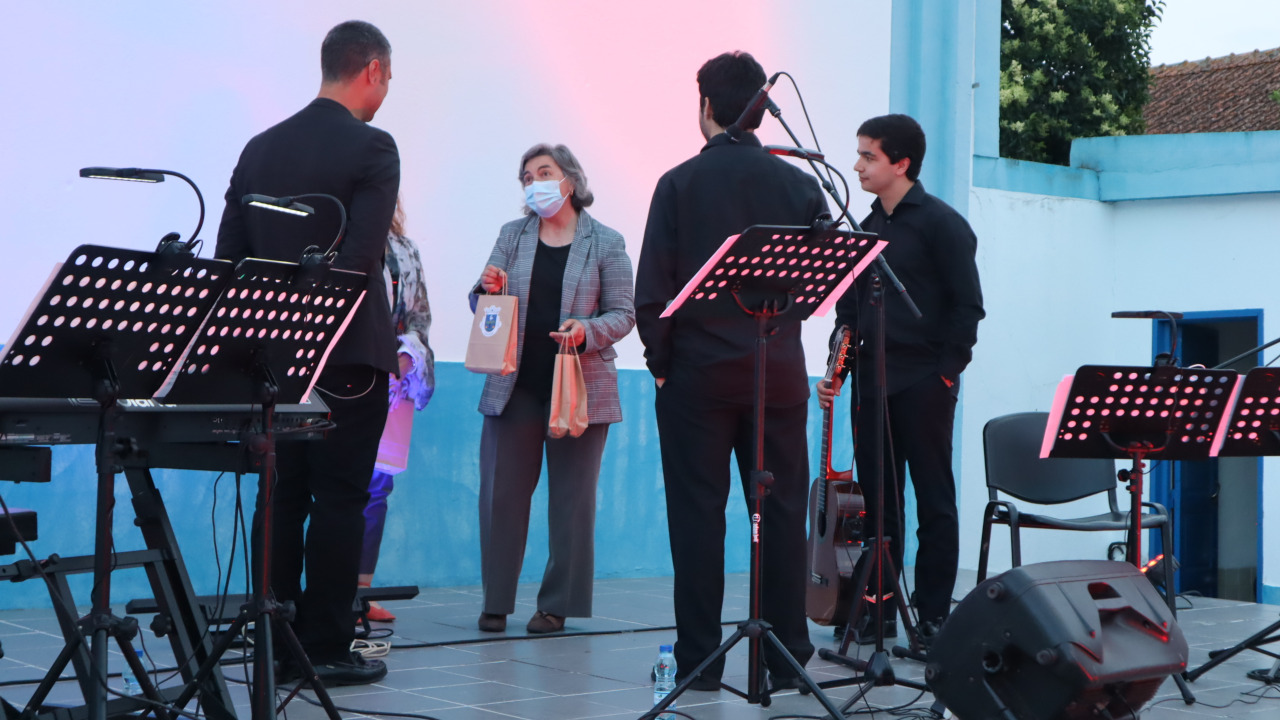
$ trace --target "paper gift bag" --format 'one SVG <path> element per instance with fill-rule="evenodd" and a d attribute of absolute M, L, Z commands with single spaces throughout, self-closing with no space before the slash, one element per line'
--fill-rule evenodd
<path fill-rule="evenodd" d="M 387 474 L 394 475 L 406 469 L 414 415 L 414 401 L 409 398 L 402 398 L 396 408 L 389 413 L 380 443 L 376 463 L 376 469 Z"/>
<path fill-rule="evenodd" d="M 571 345 L 566 342 L 561 344 L 560 352 L 557 354 L 554 369 L 548 428 L 548 435 L 553 438 L 562 438 L 566 436 L 579 437 L 586 430 L 588 423 L 586 387 L 576 346 Z"/>
<path fill-rule="evenodd" d="M 516 371 L 517 344 L 517 298 L 513 295 L 486 295 L 479 298 L 474 316 L 464 365 L 469 371 L 486 374 L 506 375 Z"/>

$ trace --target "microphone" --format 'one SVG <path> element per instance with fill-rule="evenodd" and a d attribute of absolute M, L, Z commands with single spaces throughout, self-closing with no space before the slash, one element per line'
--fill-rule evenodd
<path fill-rule="evenodd" d="M 744 125 L 749 124 L 751 118 L 755 117 L 764 106 L 770 89 L 776 82 L 782 73 L 778 72 L 770 76 L 761 88 L 752 98 L 740 115 L 725 131 L 733 141 L 739 140 L 744 130 Z"/>
<path fill-rule="evenodd" d="M 795 147 L 775 145 L 768 145 L 763 148 L 768 154 L 794 157 L 805 160 L 819 161 L 823 161 L 825 157 L 824 153 L 817 151 Z"/>

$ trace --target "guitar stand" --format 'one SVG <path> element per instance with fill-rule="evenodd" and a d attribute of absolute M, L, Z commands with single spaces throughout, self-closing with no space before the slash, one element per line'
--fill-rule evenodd
<path fill-rule="evenodd" d="M 873 538 L 868 540 L 870 559 L 864 563 L 859 573 L 855 593 L 855 604 L 851 610 L 839 650 L 835 652 L 824 648 L 817 651 L 821 658 L 853 669 L 862 673 L 860 677 L 849 678 L 819 683 L 822 688 L 839 687 L 857 684 L 863 686 L 840 707 L 841 713 L 846 713 L 873 688 L 896 685 L 927 691 L 925 684 L 896 677 L 884 645 L 884 601 L 889 601 L 900 618 L 910 641 L 911 649 L 921 645 L 918 633 L 911 622 L 909 610 L 901 591 L 896 570 L 890 552 L 891 540 L 886 538 L 881 542 Z M 847 653 L 855 628 L 863 617 L 874 614 L 870 621 L 876 625 L 876 644 L 871 656 L 865 660 L 849 657 Z M 868 611 L 867 606 L 872 600 L 868 595 L 873 571 L 878 574 L 885 571 L 889 572 L 887 584 L 882 577 L 878 581 L 882 589 L 880 596 L 876 598 L 874 611 Z M 900 656 L 897 652 L 900 648 L 894 647 L 894 654 Z"/>

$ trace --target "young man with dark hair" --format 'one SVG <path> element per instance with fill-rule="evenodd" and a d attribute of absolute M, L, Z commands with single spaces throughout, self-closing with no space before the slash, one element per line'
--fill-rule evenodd
<path fill-rule="evenodd" d="M 273 532 L 268 540 L 272 553 L 271 587 L 278 599 L 298 604 L 293 629 L 325 684 L 373 683 L 387 674 L 385 664 L 349 651 L 355 628 L 352 611 L 364 528 L 363 511 L 386 417 L 389 373 L 398 372 L 397 345 L 383 278 L 383 257 L 399 186 L 400 165 L 396 143 L 387 132 L 368 126 L 386 96 L 391 75 L 389 43 L 376 26 L 352 20 L 332 29 L 322 45 L 323 81 L 317 98 L 301 111 L 248 141 L 233 172 L 214 255 L 235 261 L 250 257 L 297 262 L 309 246 L 328 248 L 340 221 L 337 208 L 330 203 L 315 202 L 316 217 L 301 222 L 287 215 L 243 207 L 240 199 L 248 193 L 282 196 L 314 192 L 335 195 L 347 209 L 348 225 L 333 266 L 367 274 L 366 296 L 333 350 L 315 387 L 328 406 L 336 426 L 323 441 L 278 443 Z M 261 543 L 261 506 L 254 521 L 254 545 Z M 281 680 L 296 676 L 296 668 L 284 667 Z M 306 590 L 301 583 L 305 560 Z"/>
<path fill-rule="evenodd" d="M 868 509 L 867 537 L 876 533 L 876 464 L 882 450 L 885 497 L 884 528 L 897 569 L 903 569 L 903 486 L 908 465 L 917 503 L 918 545 L 915 568 L 916 602 L 923 637 L 930 638 L 949 614 L 958 561 L 958 526 L 955 484 L 952 468 L 952 433 L 960 376 L 972 357 L 979 322 L 985 315 L 975 257 L 977 240 L 967 221 L 945 202 L 927 193 L 917 179 L 925 151 L 925 136 L 919 124 L 907 115 L 895 114 L 869 119 L 858 130 L 858 160 L 855 166 L 862 189 L 877 196 L 862 228 L 888 240 L 883 255 L 923 314 L 918 320 L 890 286 L 883 291 L 885 318 L 885 358 L 888 411 L 881 451 L 873 446 L 876 416 L 875 355 L 860 351 L 852 405 L 857 475 Z M 848 324 L 853 331 L 871 332 L 875 309 L 870 306 L 870 282 L 862 280 L 837 303 L 836 328 Z M 830 385 L 818 383 L 819 405 L 827 408 L 842 384 L 839 377 Z M 874 626 L 860 633 L 859 642 L 874 642 Z M 886 633 L 892 635 L 897 627 L 886 622 Z"/>
<path fill-rule="evenodd" d="M 700 153 L 664 174 L 656 186 L 650 207 L 636 280 L 636 316 L 647 364 L 654 377 L 670 541 L 675 576 L 674 601 L 677 626 L 676 659 L 682 679 L 720 645 L 724 573 L 725 513 L 730 484 L 729 453 L 735 455 L 745 491 L 753 461 L 753 387 L 755 320 L 745 313 L 713 318 L 659 317 L 681 288 L 727 238 L 756 224 L 809 226 L 828 209 L 816 181 L 788 163 L 764 152 L 753 131 L 760 121 L 747 122 L 740 139 L 733 140 L 725 133 L 767 78 L 762 68 L 748 53 L 735 52 L 712 58 L 698 71 L 701 131 L 707 141 Z M 764 465 L 776 477 L 763 506 L 762 613 L 781 642 L 802 665 L 812 654 L 804 608 L 807 572 L 804 559 L 808 472 L 806 427 L 808 384 L 798 322 L 779 322 L 768 343 Z M 765 656 L 775 688 L 794 687 L 799 680 L 767 643 Z M 723 658 L 694 680 L 693 689 L 718 690 L 723 669 Z"/>

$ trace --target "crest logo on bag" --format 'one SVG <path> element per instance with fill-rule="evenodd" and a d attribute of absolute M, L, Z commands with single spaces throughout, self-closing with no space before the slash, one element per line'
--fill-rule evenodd
<path fill-rule="evenodd" d="M 481 332 L 486 337 L 492 337 L 503 326 L 500 317 L 500 308 L 495 305 L 485 307 L 481 323 Z"/>

